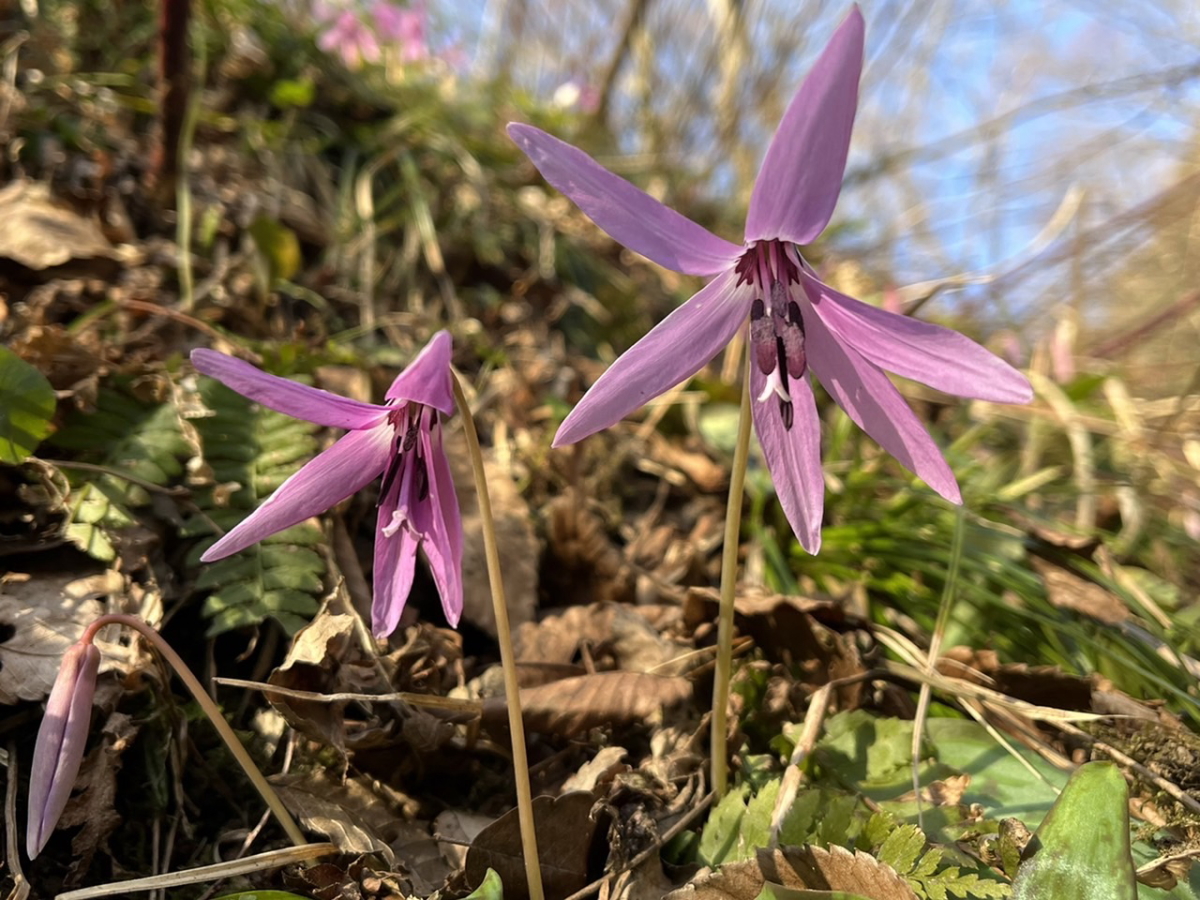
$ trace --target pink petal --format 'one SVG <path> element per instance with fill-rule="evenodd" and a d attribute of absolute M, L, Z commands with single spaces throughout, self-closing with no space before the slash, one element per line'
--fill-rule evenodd
<path fill-rule="evenodd" d="M 710 276 L 725 270 L 742 254 L 743 248 L 719 238 L 686 217 L 670 209 L 624 179 L 610 172 L 582 151 L 532 126 L 512 122 L 507 128 L 509 136 L 526 154 L 548 182 L 572 200 L 601 228 L 620 243 L 667 268 L 688 274 Z"/>
<path fill-rule="evenodd" d="M 30 783 L 26 835 L 27 852 L 31 861 L 41 852 L 58 822 L 72 792 L 85 749 L 101 652 L 91 642 L 73 644 L 65 654 L 49 698 L 37 737 Z"/>
<path fill-rule="evenodd" d="M 821 430 L 814 397 L 806 376 L 791 381 L 790 388 L 794 414 L 793 428 L 785 429 L 779 412 L 777 398 L 773 395 L 762 401 L 752 400 L 752 410 L 755 427 L 779 500 L 798 540 L 809 553 L 815 554 L 820 550 L 823 509 L 824 482 L 820 450 Z M 767 379 L 756 366 L 751 366 L 751 393 L 756 398 L 762 395 Z"/>
<path fill-rule="evenodd" d="M 939 450 L 900 394 L 881 370 L 863 358 L 853 349 L 840 343 L 806 301 L 803 314 L 807 335 L 806 345 L 811 366 L 833 398 L 855 422 L 900 462 L 920 477 L 941 496 L 955 503 L 961 503 L 961 496 L 954 476 Z"/>
<path fill-rule="evenodd" d="M 769 147 L 753 189 L 748 212 L 745 237 L 747 242 L 777 238 L 804 245 L 813 242 L 830 220 L 840 192 L 856 110 L 859 80 L 863 63 L 864 21 L 856 6 L 836 32 L 799 89 L 784 116 Z"/>
<path fill-rule="evenodd" d="M 417 551 L 420 544 L 420 537 L 409 527 L 401 526 L 390 538 L 382 532 L 392 521 L 392 513 L 396 508 L 400 485 L 395 483 L 379 506 L 374 553 L 373 575 L 372 630 L 376 637 L 382 638 L 391 634 L 398 625 L 413 584 Z"/>
<path fill-rule="evenodd" d="M 309 462 L 287 480 L 253 513 L 208 549 L 200 559 L 210 563 L 238 552 L 270 535 L 303 521 L 328 509 L 359 490 L 381 473 L 391 449 L 393 430 L 387 423 L 374 428 L 350 432 Z"/>
<path fill-rule="evenodd" d="M 695 374 L 724 347 L 748 316 L 753 293 L 751 285 L 736 285 L 737 275 L 731 270 L 723 273 L 674 311 L 610 366 L 560 426 L 553 443 L 556 447 L 576 442 L 615 423 L 653 398 Z"/>
<path fill-rule="evenodd" d="M 1028 403 L 1033 397 L 1032 387 L 1023 375 L 980 345 L 954 330 L 883 310 L 837 292 L 806 271 L 801 273 L 816 312 L 831 332 L 843 343 L 879 367 L 950 394 L 999 402 Z"/>
<path fill-rule="evenodd" d="M 451 379 L 452 340 L 448 332 L 443 330 L 436 333 L 406 368 L 396 377 L 386 395 L 386 399 L 410 401 L 432 407 L 448 415 L 454 412 L 453 389 Z"/>
<path fill-rule="evenodd" d="M 437 426 L 437 433 L 432 435 L 423 430 L 421 434 L 422 448 L 429 466 L 431 513 L 431 528 L 422 547 L 440 596 L 444 612 L 450 625 L 456 627 L 461 617 L 463 606 L 462 568 L 463 550 L 463 533 L 460 510 L 448 460 L 442 445 L 440 426 Z"/>
<path fill-rule="evenodd" d="M 350 399 L 267 373 L 250 364 L 227 355 L 206 349 L 196 349 L 191 352 L 191 360 L 197 371 L 214 378 L 233 390 L 273 410 L 321 425 L 349 429 L 368 428 L 378 423 L 388 412 L 388 408 Z"/>

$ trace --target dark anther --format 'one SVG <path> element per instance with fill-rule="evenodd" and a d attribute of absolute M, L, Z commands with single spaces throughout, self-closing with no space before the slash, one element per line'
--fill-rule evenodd
<path fill-rule="evenodd" d="M 780 413 L 785 429 L 790 431 L 794 423 L 794 407 L 792 402 L 779 397 Z"/>
<path fill-rule="evenodd" d="M 402 464 L 402 456 L 397 452 L 391 456 L 386 466 L 377 501 L 377 507 L 381 505 L 385 500 L 394 482 Z"/>
<path fill-rule="evenodd" d="M 758 298 L 752 302 L 750 328 L 750 339 L 756 364 L 762 374 L 768 375 L 774 370 L 776 363 L 776 356 L 773 345 L 774 333 L 772 322 L 766 315 L 765 305 L 762 299 Z"/>
<path fill-rule="evenodd" d="M 765 304 L 761 298 L 756 298 L 752 304 L 750 315 L 752 322 L 763 318 L 765 314 Z"/>
<path fill-rule="evenodd" d="M 417 478 L 417 502 L 424 501 L 429 495 L 429 480 L 426 466 L 424 460 L 418 458 L 414 460 L 415 468 L 414 476 Z"/>
<path fill-rule="evenodd" d="M 782 388 L 784 395 L 789 395 L 789 390 L 788 378 L 789 372 L 789 358 L 785 344 L 785 340 L 783 336 L 777 336 L 775 340 L 776 348 L 776 352 L 780 369 L 780 379 Z"/>
<path fill-rule="evenodd" d="M 803 334 L 804 328 L 800 307 L 796 301 L 790 300 L 787 307 L 789 324 L 799 328 Z"/>
<path fill-rule="evenodd" d="M 416 443 L 418 431 L 419 412 L 417 418 L 409 424 L 404 437 L 403 446 L 403 452 L 408 452 L 412 450 Z"/>

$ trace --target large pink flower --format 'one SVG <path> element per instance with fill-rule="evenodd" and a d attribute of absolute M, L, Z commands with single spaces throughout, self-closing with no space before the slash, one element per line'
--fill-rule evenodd
<path fill-rule="evenodd" d="M 751 196 L 743 245 L 723 240 L 599 165 L 585 153 L 527 124 L 509 124 L 508 133 L 544 176 L 615 239 L 661 265 L 686 274 L 715 277 L 623 355 L 596 382 L 559 428 L 554 445 L 572 444 L 612 424 L 705 366 L 749 319 L 754 424 L 782 505 L 801 544 L 813 554 L 819 550 L 824 493 L 820 453 L 820 424 L 809 380 L 811 370 L 849 417 L 947 500 L 961 502 L 958 486 L 941 453 L 882 369 L 888 370 L 951 394 L 1005 402 L 1029 402 L 1033 393 L 1025 377 L 985 349 L 953 330 L 884 311 L 841 294 L 822 282 L 797 249 L 814 241 L 829 223 L 840 191 L 856 107 L 863 56 L 864 22 L 856 6 L 840 26 L 790 104 L 767 151 Z"/>
<path fill-rule="evenodd" d="M 348 433 L 290 477 L 258 509 L 203 553 L 202 561 L 211 562 L 233 554 L 277 532 L 327 510 L 381 475 L 374 560 L 373 632 L 383 637 L 396 628 L 413 582 L 418 548 L 425 554 L 449 624 L 457 626 L 462 610 L 462 526 L 457 498 L 443 444 L 439 413 L 449 415 L 454 410 L 450 335 L 440 331 L 390 386 L 384 406 L 360 402 L 268 374 L 243 361 L 204 348 L 193 351 L 190 357 L 197 370 L 271 409 L 324 426 L 348 429 Z"/>

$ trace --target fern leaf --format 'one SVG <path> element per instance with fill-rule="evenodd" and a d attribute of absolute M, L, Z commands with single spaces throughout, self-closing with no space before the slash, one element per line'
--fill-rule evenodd
<path fill-rule="evenodd" d="M 196 420 L 195 426 L 214 485 L 198 493 L 197 502 L 205 514 L 190 518 L 183 531 L 189 536 L 208 536 L 194 550 L 188 562 L 199 567 L 195 586 L 198 592 L 208 592 L 201 611 L 209 621 L 209 637 L 232 629 L 255 626 L 272 617 L 289 633 L 295 633 L 316 612 L 326 573 L 325 559 L 317 552 L 324 539 L 319 529 L 306 522 L 288 529 L 233 556 L 200 567 L 199 556 L 218 537 L 212 525 L 226 532 L 246 517 L 317 452 L 316 426 L 259 406 L 217 382 L 205 378 L 199 388 L 200 400 L 215 414 Z"/>

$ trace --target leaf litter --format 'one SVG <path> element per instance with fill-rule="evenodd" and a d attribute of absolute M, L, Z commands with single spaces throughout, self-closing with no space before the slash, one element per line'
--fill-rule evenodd
<path fill-rule="evenodd" d="M 1196 817 L 1162 785 L 1196 791 L 1195 704 L 1171 676 L 1159 644 L 1134 657 L 1135 680 L 1077 673 L 1090 642 L 1101 642 L 1100 659 L 1135 651 L 1076 619 L 1149 628 L 1155 623 L 1106 561 L 1104 539 L 1056 528 L 1053 512 L 982 501 L 976 506 L 1005 525 L 981 523 L 980 567 L 969 587 L 999 598 L 1023 639 L 1046 616 L 1069 644 L 1052 665 L 1031 665 L 993 632 L 974 630 L 938 664 L 941 675 L 1027 703 L 1114 717 L 1070 731 L 980 698 L 943 694 L 944 712 L 961 716 L 970 703 L 1041 775 L 1038 781 L 973 721 L 935 719 L 917 760 L 911 755 L 911 679 L 889 663 L 875 626 L 880 598 L 908 638 L 922 645 L 928 629 L 916 602 L 938 584 L 919 553 L 890 564 L 900 534 L 936 550 L 935 525 L 902 519 L 912 491 L 902 477 L 860 494 L 892 531 L 844 537 L 859 571 L 789 566 L 768 492 L 751 485 L 755 531 L 741 550 L 749 574 L 735 604 L 742 649 L 731 722 L 740 790 L 715 803 L 707 786 L 707 721 L 727 454 L 699 428 L 688 396 L 566 452 L 548 451 L 553 424 L 599 372 L 592 350 L 606 341 L 626 345 L 640 313 L 612 289 L 618 254 L 573 212 L 531 189 L 508 151 L 473 148 L 489 155 L 490 230 L 434 241 L 472 319 L 460 329 L 482 428 L 491 436 L 487 475 L 497 507 L 535 782 L 539 840 L 551 895 L 748 897 L 831 890 L 872 898 L 1002 897 L 1016 873 L 1011 821 L 1036 826 L 1064 780 L 1042 757 L 1081 763 L 1110 747 L 1129 756 L 1139 825 L 1133 853 L 1182 860 L 1165 891 L 1185 889 L 1187 849 L 1200 843 Z M 328 174 L 284 172 L 212 139 L 198 146 L 193 193 L 206 234 L 194 250 L 198 287 L 187 309 L 177 291 L 179 247 L 132 174 L 140 138 L 116 127 L 109 179 L 83 191 L 106 198 L 102 217 L 41 181 L 13 180 L 0 196 L 10 228 L 0 249 L 5 345 L 47 377 L 60 402 L 37 460 L 0 470 L 6 576 L 0 590 L 0 690 L 14 734 L 49 687 L 60 652 L 107 603 L 142 612 L 209 672 L 266 684 L 260 692 L 218 688 L 229 715 L 246 725 L 269 704 L 289 726 L 277 741 L 246 731 L 288 804 L 308 828 L 337 842 L 341 858 L 286 875 L 286 886 L 314 897 L 463 896 L 477 889 L 520 898 L 524 884 L 486 584 L 471 490 L 460 496 L 467 528 L 465 632 L 437 628 L 431 586 L 419 573 L 410 620 L 386 647 L 362 639 L 353 611 L 369 588 L 371 496 L 350 499 L 327 522 L 302 525 L 286 555 L 264 558 L 281 586 L 272 606 L 229 601 L 245 572 L 206 582 L 191 558 L 248 488 L 256 501 L 289 474 L 288 450 L 329 440 L 318 431 L 262 444 L 236 467 L 239 445 L 205 433 L 206 390 L 179 360 L 194 346 L 231 339 L 281 372 L 329 379 L 331 364 L 358 374 L 367 400 L 439 323 L 439 274 L 386 247 L 389 284 L 421 300 L 379 325 L 387 343 L 344 341 L 368 316 L 356 279 L 364 260 L 337 243 Z M 215 834 L 252 831 L 261 812 L 186 707 L 177 705 L 136 643 L 107 645 L 96 730 L 64 828 L 47 850 L 45 883 L 75 884 L 159 866 L 155 842 L 170 834 L 169 867 L 216 850 Z M 827 687 L 823 726 L 780 827 L 781 846 L 767 849 L 780 778 L 813 697 Z M 621 276 L 646 309 L 669 310 L 677 289 L 659 269 L 620 257 Z M 538 276 L 542 248 L 527 241 L 512 210 L 531 203 L 541 228 L 557 240 L 574 282 Z M 481 188 L 435 140 L 418 155 L 423 177 L 462 197 Z M 613 334 L 583 339 L 577 317 L 601 296 L 617 310 Z M 321 103 L 335 122 L 352 110 L 389 114 L 380 97 L 347 97 L 342 83 Z M 218 88 L 235 107 L 253 87 L 217 70 Z M 996 578 L 997 560 L 1018 561 L 1023 582 Z M 730 399 L 705 372 L 694 383 L 719 403 Z M 299 265 L 271 263 L 270 232 Z M 411 248 L 416 225 L 398 219 L 399 246 Z M 454 209 L 435 210 L 438 228 L 455 229 Z M 838 560 L 838 527 L 831 528 L 829 558 Z M 451 460 L 465 464 L 450 431 Z"/>

